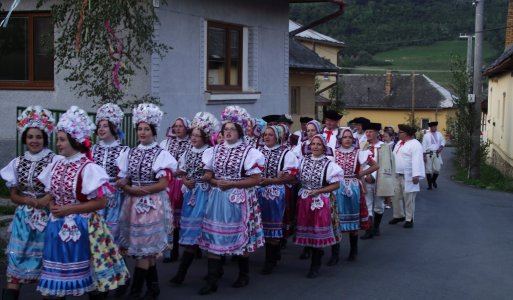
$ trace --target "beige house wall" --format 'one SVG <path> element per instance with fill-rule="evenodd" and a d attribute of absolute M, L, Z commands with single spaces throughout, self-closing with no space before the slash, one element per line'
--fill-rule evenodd
<path fill-rule="evenodd" d="M 493 164 L 504 174 L 513 176 L 513 118 L 510 117 L 513 116 L 513 79 L 509 72 L 503 75 L 490 78 L 488 90 L 488 111 L 486 123 L 486 137 L 490 144 L 489 161 Z"/>
<path fill-rule="evenodd" d="M 300 88 L 300 101 L 299 114 L 290 114 L 293 118 L 294 123 L 292 127 L 293 130 L 297 130 L 300 128 L 300 124 L 299 120 L 300 116 L 306 116 L 314 118 L 315 116 L 315 73 L 289 72 L 289 88 L 298 87 Z M 289 98 L 289 106 L 291 101 Z M 289 97 L 291 94 L 289 90 Z"/>

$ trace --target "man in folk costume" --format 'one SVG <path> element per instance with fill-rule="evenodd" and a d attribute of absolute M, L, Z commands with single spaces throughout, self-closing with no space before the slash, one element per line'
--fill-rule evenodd
<path fill-rule="evenodd" d="M 441 153 L 445 145 L 445 139 L 441 133 L 437 130 L 438 122 L 429 122 L 428 125 L 431 129 L 423 135 L 422 144 L 424 152 L 424 158 L 426 173 L 426 177 L 428 184 L 428 190 L 432 190 L 432 187 L 437 188 L 437 183 L 436 181 L 439 175 L 439 172 L 443 163 Z"/>
<path fill-rule="evenodd" d="M 380 225 L 384 211 L 384 196 L 394 196 L 392 176 L 392 161 L 390 148 L 378 139 L 381 123 L 364 123 L 363 127 L 367 140 L 366 142 L 360 145 L 360 149 L 369 151 L 370 157 L 380 165 L 379 171 L 374 172 L 364 178 L 364 183 L 366 202 L 369 214 L 373 221 L 373 225 L 360 239 L 369 239 L 380 235 Z M 381 168 L 382 163 L 385 168 Z"/>
<path fill-rule="evenodd" d="M 307 123 L 313 120 L 313 118 L 309 117 L 300 117 L 300 123 L 301 129 L 294 132 L 294 135 L 297 135 L 299 138 L 299 142 L 302 142 L 308 139 L 307 135 L 306 134 L 306 129 Z"/>
<path fill-rule="evenodd" d="M 343 116 L 341 114 L 333 110 L 329 110 L 325 112 L 325 127 L 323 131 L 323 135 L 326 139 L 328 147 L 332 148 L 332 152 L 333 154 L 335 150 L 337 145 L 337 140 L 339 124 L 340 120 Z"/>
<path fill-rule="evenodd" d="M 388 224 L 396 224 L 405 220 L 404 228 L 412 228 L 414 220 L 415 202 L 416 195 L 420 190 L 419 181 L 424 178 L 425 170 L 423 156 L 423 149 L 421 143 L 415 139 L 415 129 L 408 125 L 403 124 L 399 124 L 399 137 L 400 141 L 393 151 L 395 166 L 396 186 L 395 188 L 396 194 L 393 198 L 393 214 L 394 218 Z"/>
<path fill-rule="evenodd" d="M 365 132 L 364 128 L 363 130 L 364 125 L 370 123 L 370 120 L 366 118 L 362 117 L 357 117 L 350 121 L 350 123 L 355 130 L 353 134 L 354 140 L 355 138 L 355 146 L 358 147 L 363 143 L 365 143 L 367 140 Z"/>
<path fill-rule="evenodd" d="M 262 117 L 262 118 L 267 124 L 267 126 L 279 125 L 278 124 L 280 117 L 280 115 L 267 115 Z"/>

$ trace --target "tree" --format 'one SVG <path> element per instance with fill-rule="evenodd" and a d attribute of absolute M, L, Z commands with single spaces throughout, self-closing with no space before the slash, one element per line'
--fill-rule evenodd
<path fill-rule="evenodd" d="M 72 83 L 72 89 L 80 96 L 86 96 L 92 99 L 94 105 L 101 105 L 108 102 L 116 103 L 125 107 L 141 101 L 159 102 L 157 98 L 147 95 L 127 94 L 130 83 L 137 71 L 148 72 L 143 60 L 154 52 L 162 58 L 171 47 L 155 41 L 154 26 L 159 21 L 153 6 L 153 1 L 147 0 L 121 0 L 99 1 L 84 0 L 80 1 L 72 0 L 53 1 L 49 0 L 38 0 L 38 7 L 51 1 L 51 11 L 57 34 L 55 41 L 55 56 L 57 72 L 65 71 L 65 81 Z"/>

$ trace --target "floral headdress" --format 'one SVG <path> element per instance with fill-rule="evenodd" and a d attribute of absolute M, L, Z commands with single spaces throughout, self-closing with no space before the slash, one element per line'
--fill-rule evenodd
<path fill-rule="evenodd" d="M 260 137 L 267 126 L 267 122 L 260 118 L 251 118 L 251 121 L 253 129 L 253 135 L 257 137 Z"/>
<path fill-rule="evenodd" d="M 119 128 L 121 126 L 124 115 L 124 113 L 118 105 L 112 103 L 108 103 L 103 105 L 97 110 L 96 121 L 98 123 L 104 120 L 112 122 L 115 126 Z"/>
<path fill-rule="evenodd" d="M 220 128 L 220 124 L 216 117 L 212 114 L 208 112 L 198 112 L 194 117 L 192 121 L 191 127 L 193 128 L 197 128 L 203 131 L 209 138 L 213 136 L 213 134 L 219 132 Z"/>
<path fill-rule="evenodd" d="M 61 116 L 57 125 L 57 129 L 64 131 L 69 134 L 72 138 L 81 143 L 84 143 L 88 137 L 91 137 L 96 128 L 96 126 L 88 115 L 85 111 L 76 106 L 72 106 Z"/>
<path fill-rule="evenodd" d="M 18 118 L 17 126 L 18 130 L 22 133 L 28 128 L 38 128 L 46 132 L 48 136 L 51 134 L 54 129 L 55 125 L 55 120 L 51 114 L 50 110 L 45 109 L 40 106 L 29 106 L 22 112 Z"/>
<path fill-rule="evenodd" d="M 135 128 L 139 122 L 144 122 L 153 125 L 158 128 L 163 117 L 163 113 L 157 105 L 150 103 L 142 103 L 133 109 L 133 114 L 132 121 Z"/>
<path fill-rule="evenodd" d="M 237 124 L 238 124 L 243 127 L 245 123 L 250 117 L 249 113 L 244 108 L 237 106 L 227 106 L 223 112 L 221 114 L 221 119 L 223 123 L 224 124 L 230 122 Z"/>

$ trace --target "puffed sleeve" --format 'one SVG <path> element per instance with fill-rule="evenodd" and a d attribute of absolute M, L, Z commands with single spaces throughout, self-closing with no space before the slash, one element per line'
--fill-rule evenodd
<path fill-rule="evenodd" d="M 368 164 L 369 159 L 372 159 L 372 154 L 370 150 L 360 150 L 358 154 L 358 160 L 360 164 L 360 165 L 364 166 Z"/>
<path fill-rule="evenodd" d="M 260 174 L 264 168 L 265 164 L 265 158 L 263 154 L 258 150 L 254 148 L 253 148 L 249 150 L 249 151 L 244 162 L 244 169 L 246 173 L 247 177 L 248 176 L 256 174 Z"/>
<path fill-rule="evenodd" d="M 289 174 L 294 176 L 298 174 L 299 170 L 299 161 L 295 154 L 291 151 L 288 151 L 285 156 L 284 160 L 283 171 L 287 171 Z"/>
<path fill-rule="evenodd" d="M 2 179 L 6 182 L 6 187 L 10 188 L 17 186 L 18 181 L 17 178 L 17 169 L 16 165 L 19 158 L 15 158 L 7 165 L 1 170 L 0 171 L 0 175 Z"/>
<path fill-rule="evenodd" d="M 344 179 L 344 174 L 343 170 L 338 164 L 330 162 L 328 166 L 326 177 L 328 183 L 331 184 L 337 182 L 339 182 Z"/>
<path fill-rule="evenodd" d="M 44 168 L 37 178 L 45 187 L 45 192 L 49 192 L 51 188 L 51 183 L 52 171 L 55 166 L 58 162 L 59 161 L 54 158 L 54 160 Z"/>
<path fill-rule="evenodd" d="M 165 150 L 167 151 L 168 149 L 167 142 L 168 144 L 168 139 L 166 139 L 162 140 L 159 144 L 159 148 L 160 147 Z"/>
<path fill-rule="evenodd" d="M 103 187 L 108 185 L 109 177 L 105 170 L 100 166 L 93 163 L 88 163 L 84 168 L 81 175 L 82 177 L 82 186 L 81 193 L 87 196 L 88 199 L 93 199 L 99 195 L 99 189 Z"/>
<path fill-rule="evenodd" d="M 205 150 L 202 155 L 202 161 L 204 165 L 204 169 L 207 170 L 213 170 L 213 161 L 214 151 L 214 147 L 213 147 Z"/>
<path fill-rule="evenodd" d="M 177 171 L 178 163 L 174 157 L 167 151 L 161 151 L 160 153 L 153 164 L 152 169 L 156 174 L 156 178 L 160 178 L 168 175 L 168 172 L 174 173 Z"/>
<path fill-rule="evenodd" d="M 120 178 L 124 178 L 128 176 L 128 165 L 129 149 L 128 149 L 125 151 L 121 152 L 119 156 L 116 159 L 116 164 L 119 170 L 118 177 Z"/>
<path fill-rule="evenodd" d="M 293 147 L 292 151 L 294 155 L 295 155 L 298 160 L 301 159 L 302 155 L 302 146 L 304 142 L 301 142 L 299 143 L 295 146 Z"/>

